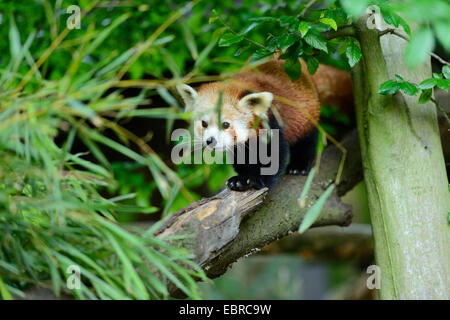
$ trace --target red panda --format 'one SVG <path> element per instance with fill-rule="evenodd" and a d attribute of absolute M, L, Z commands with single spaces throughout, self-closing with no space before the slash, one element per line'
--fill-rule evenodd
<path fill-rule="evenodd" d="M 201 139 L 203 144 L 222 150 L 233 151 L 236 155 L 236 147 L 244 145 L 246 152 L 257 152 L 257 150 L 250 150 L 248 140 L 253 137 L 259 138 L 259 133 L 265 121 L 272 130 L 279 129 L 279 134 L 277 138 L 266 143 L 269 150 L 276 142 L 279 165 L 277 170 L 271 174 L 262 174 L 260 170 L 270 165 L 259 161 L 251 163 L 247 160 L 251 157 L 247 154 L 243 163 L 233 162 L 233 166 L 238 175 L 229 179 L 226 183 L 231 190 L 242 191 L 252 188 L 258 189 L 273 186 L 285 170 L 291 174 L 307 175 L 315 158 L 317 131 L 313 123 L 319 121 L 320 105 L 336 105 L 341 109 L 351 108 L 352 100 L 351 79 L 349 73 L 329 66 L 321 65 L 313 76 L 309 75 L 305 62 L 301 60 L 302 72 L 298 80 L 291 80 L 283 70 L 283 60 L 276 58 L 260 65 L 255 69 L 245 69 L 229 80 L 204 84 L 197 90 L 185 84 L 178 85 L 177 90 L 184 101 L 187 110 L 194 113 L 194 134 L 197 139 Z M 221 95 L 220 124 L 217 107 Z"/>

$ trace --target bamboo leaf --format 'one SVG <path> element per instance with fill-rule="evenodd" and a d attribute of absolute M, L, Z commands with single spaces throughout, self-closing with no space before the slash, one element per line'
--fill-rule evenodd
<path fill-rule="evenodd" d="M 298 201 L 300 207 L 303 208 L 304 208 L 305 204 L 305 200 L 309 190 L 312 182 L 314 178 L 316 171 L 315 167 L 314 166 L 310 171 L 308 175 L 307 179 L 304 185 L 300 196 L 297 201 Z"/>
<path fill-rule="evenodd" d="M 319 217 L 325 203 L 328 198 L 331 194 L 335 187 L 335 184 L 331 184 L 326 190 L 313 205 L 308 211 L 305 215 L 301 224 L 299 228 L 299 233 L 302 233 L 308 229 Z"/>
<path fill-rule="evenodd" d="M 7 288 L 1 276 L 0 277 L 0 294 L 3 300 L 12 300 L 12 296 L 8 289 Z"/>
<path fill-rule="evenodd" d="M 185 19 L 180 23 L 182 24 L 182 28 L 181 28 L 183 35 L 184 40 L 188 49 L 190 52 L 193 59 L 196 60 L 198 59 L 198 51 L 196 42 L 192 33 Z"/>

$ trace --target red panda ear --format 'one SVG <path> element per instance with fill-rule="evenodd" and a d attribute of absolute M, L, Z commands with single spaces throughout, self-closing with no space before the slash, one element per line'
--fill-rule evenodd
<path fill-rule="evenodd" d="M 195 100 L 198 95 L 197 91 L 190 86 L 185 84 L 180 84 L 175 87 L 182 98 L 185 104 L 185 111 L 189 111 L 193 109 L 194 104 Z"/>
<path fill-rule="evenodd" d="M 273 94 L 269 92 L 259 92 L 257 93 L 253 93 L 246 95 L 238 101 L 238 106 L 242 108 L 248 108 L 254 111 L 255 115 L 261 116 L 266 115 L 267 111 L 270 107 L 272 103 L 273 99 Z"/>

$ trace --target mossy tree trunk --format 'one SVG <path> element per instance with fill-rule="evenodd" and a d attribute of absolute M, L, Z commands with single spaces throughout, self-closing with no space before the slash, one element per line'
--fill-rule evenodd
<path fill-rule="evenodd" d="M 353 70 L 353 79 L 358 128 L 362 155 L 364 175 L 367 188 L 370 212 L 374 235 L 376 264 L 381 268 L 381 278 L 380 299 L 449 299 L 450 233 L 447 216 L 450 209 L 450 199 L 443 155 L 438 128 L 436 109 L 432 103 L 418 104 L 418 97 L 406 96 L 399 92 L 394 96 L 384 96 L 377 93 L 380 84 L 398 74 L 406 80 L 417 83 L 431 76 L 430 61 L 412 70 L 407 67 L 404 61 L 404 52 L 407 42 L 394 35 L 386 34 L 380 38 L 377 30 L 368 29 L 365 17 L 356 23 L 356 35 L 360 43 L 363 58 Z"/>

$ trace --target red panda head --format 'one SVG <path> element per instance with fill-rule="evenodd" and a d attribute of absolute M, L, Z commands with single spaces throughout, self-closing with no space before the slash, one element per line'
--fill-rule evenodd
<path fill-rule="evenodd" d="M 191 87 L 185 84 L 178 85 L 177 90 L 185 102 L 185 112 L 193 112 L 194 130 L 195 138 L 200 139 L 205 146 L 208 145 L 220 150 L 225 150 L 236 144 L 246 142 L 250 137 L 256 133 L 253 127 L 257 118 L 263 119 L 267 120 L 267 112 L 271 105 L 273 98 L 272 92 L 259 92 L 246 94 L 244 90 L 217 82 L 204 85 L 197 91 Z M 218 111 L 219 103 L 219 97 L 222 92 L 222 99 L 220 109 L 220 116 Z"/>

